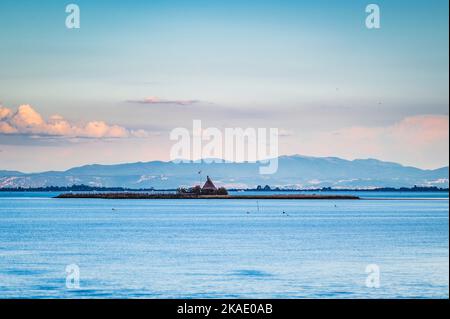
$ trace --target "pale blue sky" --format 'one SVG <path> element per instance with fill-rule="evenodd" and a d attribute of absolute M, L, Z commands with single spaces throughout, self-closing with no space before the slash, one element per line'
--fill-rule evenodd
<path fill-rule="evenodd" d="M 0 134 L 0 169 L 21 169 L 25 170 L 58 169 L 91 162 L 143 161 L 155 159 L 168 159 L 167 132 L 178 126 L 190 127 L 193 119 L 202 119 L 207 126 L 278 127 L 290 133 L 281 146 L 282 153 L 341 156 L 347 158 L 374 157 L 422 167 L 448 166 L 448 156 L 439 150 L 444 147 L 435 139 L 415 156 L 404 146 L 395 147 L 389 137 L 391 131 L 409 119 L 433 115 L 448 130 L 448 1 L 377 1 L 381 9 L 381 30 L 370 30 L 365 27 L 365 8 L 369 1 L 76 1 L 81 10 L 81 30 L 65 29 L 65 1 L 0 1 L 0 104 L 14 111 L 22 104 L 29 104 L 46 118 L 56 113 L 73 122 L 100 120 L 132 130 L 142 129 L 155 134 L 148 138 L 111 141 L 97 140 L 70 142 L 70 147 L 61 141 Z M 342 136 L 357 126 L 378 134 L 380 146 L 370 150 L 366 148 L 367 141 L 355 141 L 351 151 L 347 146 L 349 141 L 338 141 L 331 150 L 319 137 Z M 192 105 L 149 104 L 129 103 L 151 96 L 170 101 L 196 100 Z M 25 159 L 27 153 L 44 154 L 55 153 L 54 161 L 38 163 Z M 127 148 L 126 156 L 115 152 L 117 148 Z M 63 151 L 73 157 L 63 162 Z M 92 149 L 103 150 L 93 154 Z"/>

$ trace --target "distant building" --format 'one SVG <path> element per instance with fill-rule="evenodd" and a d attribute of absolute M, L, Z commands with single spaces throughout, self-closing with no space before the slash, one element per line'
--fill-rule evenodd
<path fill-rule="evenodd" d="M 207 180 L 201 190 L 201 193 L 204 194 L 216 194 L 218 189 L 217 188 L 212 181 L 209 176 L 207 176 Z"/>

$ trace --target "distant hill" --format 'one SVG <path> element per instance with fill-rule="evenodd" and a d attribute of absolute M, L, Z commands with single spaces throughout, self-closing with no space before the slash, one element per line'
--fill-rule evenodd
<path fill-rule="evenodd" d="M 0 170 L 0 177 L 11 176 L 19 176 L 25 174 L 18 171 L 14 171 Z"/>
<path fill-rule="evenodd" d="M 259 185 L 269 185 L 273 187 L 296 188 L 319 188 L 323 187 L 344 188 L 402 187 L 425 186 L 435 186 L 445 188 L 449 187 L 449 171 L 448 167 L 432 170 L 424 170 L 412 167 L 408 167 L 395 163 L 381 161 L 374 159 L 360 159 L 351 161 L 333 157 L 311 157 L 295 155 L 279 157 L 279 168 L 276 174 L 270 175 L 260 175 L 258 170 L 261 163 L 178 163 L 157 161 L 132 163 L 112 165 L 89 165 L 73 168 L 66 171 L 58 172 L 53 171 L 47 172 L 28 174 L 12 171 L 0 171 L 0 188 L 13 187 L 29 187 L 68 186 L 76 184 L 105 187 L 173 189 L 179 186 L 191 186 L 205 180 L 207 175 L 211 176 L 216 185 L 237 188 L 253 188 Z"/>

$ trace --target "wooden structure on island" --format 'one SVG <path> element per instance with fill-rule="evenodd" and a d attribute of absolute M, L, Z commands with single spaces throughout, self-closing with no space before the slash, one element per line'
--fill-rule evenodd
<path fill-rule="evenodd" d="M 208 195 L 208 194 L 212 195 L 217 194 L 218 189 L 217 188 L 212 181 L 208 175 L 207 178 L 207 179 L 204 185 L 201 190 L 201 194 Z"/>

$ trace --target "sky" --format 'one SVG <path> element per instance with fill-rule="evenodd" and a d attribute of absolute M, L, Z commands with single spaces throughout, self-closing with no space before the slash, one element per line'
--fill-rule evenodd
<path fill-rule="evenodd" d="M 201 120 L 203 127 L 230 128 L 279 128 L 279 155 L 337 156 L 348 159 L 373 158 L 429 169 L 448 166 L 449 160 L 449 81 L 448 0 L 421 1 L 392 0 L 374 2 L 380 6 L 381 29 L 368 29 L 365 25 L 367 0 L 327 1 L 196 1 L 129 1 L 73 0 L 80 8 L 80 29 L 69 29 L 65 26 L 67 1 L 21 1 L 1 0 L 0 5 L 0 170 L 18 170 L 26 172 L 67 169 L 74 166 L 96 163 L 106 164 L 170 159 L 170 132 L 177 127 L 192 128 L 193 120 Z"/>

